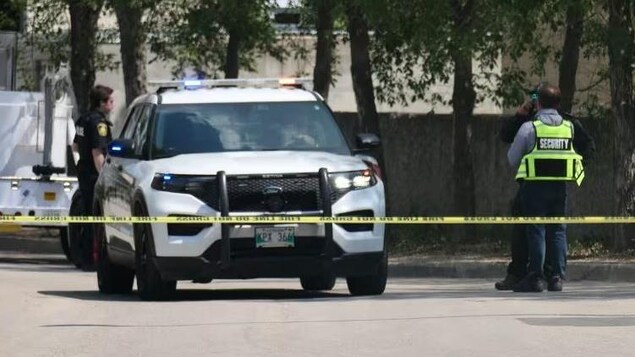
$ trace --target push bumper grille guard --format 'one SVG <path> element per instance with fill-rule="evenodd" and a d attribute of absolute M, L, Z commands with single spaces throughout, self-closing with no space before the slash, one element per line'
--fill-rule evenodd
<path fill-rule="evenodd" d="M 227 179 L 225 171 L 219 171 L 217 174 L 217 178 L 219 194 L 219 206 L 222 217 L 229 217 L 229 207 L 227 187 Z M 229 225 L 226 223 L 221 223 L 221 239 L 222 243 L 221 248 L 221 269 L 226 269 L 230 266 L 231 250 L 229 231 Z"/>
<path fill-rule="evenodd" d="M 325 167 L 319 170 L 320 195 L 322 203 L 322 215 L 325 217 L 332 217 L 332 209 L 331 192 L 328 171 Z M 217 185 L 221 217 L 229 217 L 229 204 L 227 180 L 227 175 L 223 170 L 217 173 Z M 230 230 L 230 223 L 221 223 L 221 259 L 220 264 L 222 269 L 229 269 L 231 262 L 231 243 L 229 234 Z M 335 252 L 335 248 L 333 238 L 333 223 L 324 223 L 325 229 L 325 237 L 324 254 L 327 259 L 333 258 Z"/>
<path fill-rule="evenodd" d="M 324 217 L 332 217 L 332 211 L 331 190 L 329 181 L 328 170 L 325 168 L 321 168 L 319 171 L 320 187 L 320 192 L 322 200 L 322 212 Z M 327 258 L 332 258 L 334 254 L 333 229 L 333 223 L 324 223 L 325 227 L 325 254 Z"/>

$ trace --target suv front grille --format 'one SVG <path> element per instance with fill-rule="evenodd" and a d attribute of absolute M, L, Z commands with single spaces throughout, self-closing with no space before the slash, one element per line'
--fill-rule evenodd
<path fill-rule="evenodd" d="M 256 212 L 261 211 L 270 212 L 295 211 L 316 211 L 322 209 L 322 201 L 320 197 L 320 190 L 319 177 L 315 175 L 286 175 L 282 177 L 242 176 L 227 176 L 229 207 L 229 212 Z M 219 211 L 219 200 L 218 193 L 216 186 L 209 195 L 205 195 L 205 202 L 213 208 Z"/>

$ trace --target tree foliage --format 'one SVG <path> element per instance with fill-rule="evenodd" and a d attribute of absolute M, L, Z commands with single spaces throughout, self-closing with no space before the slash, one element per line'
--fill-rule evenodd
<path fill-rule="evenodd" d="M 7 0 L 0 3 L 0 31 L 19 31 L 22 19 L 22 13 L 26 8 L 26 0 Z"/>
<path fill-rule="evenodd" d="M 417 101 L 425 101 L 431 103 L 449 104 L 449 98 L 430 90 L 434 84 L 448 84 L 454 70 L 450 56 L 453 51 L 471 50 L 478 69 L 473 80 L 477 95 L 477 103 L 488 98 L 502 107 L 515 106 L 524 100 L 529 89 L 536 85 L 535 78 L 544 78 L 547 64 L 561 61 L 563 53 L 563 43 L 554 40 L 564 33 L 567 26 L 567 12 L 572 8 L 577 9 L 584 22 L 584 31 L 580 45 L 583 58 L 601 57 L 606 54 L 605 42 L 602 36 L 606 28 L 606 16 L 598 8 L 597 2 L 590 0 L 542 0 L 530 2 L 519 0 L 448 0 L 439 2 L 432 0 L 377 0 L 369 2 L 368 8 L 376 21 L 376 33 L 373 51 L 373 61 L 378 82 L 377 92 L 380 100 L 391 105 L 405 105 Z M 473 4 L 472 17 L 468 23 L 469 28 L 453 27 L 453 6 Z M 608 79 L 606 67 L 597 69 L 597 74 L 604 80 Z"/>
<path fill-rule="evenodd" d="M 376 26 L 375 45 L 373 49 L 373 62 L 379 85 L 377 89 L 379 99 L 391 105 L 399 104 L 406 105 L 412 102 L 422 100 L 427 102 L 448 104 L 449 99 L 429 90 L 434 84 L 448 84 L 454 71 L 452 56 L 457 53 L 468 52 L 473 54 L 481 70 L 480 78 L 475 78 L 474 84 L 477 88 L 486 87 L 494 82 L 497 63 L 502 46 L 503 23 L 491 20 L 502 6 L 500 1 L 493 0 L 479 1 L 446 0 L 442 1 L 424 0 L 389 0 L 376 1 L 370 12 L 375 20 Z M 456 7 L 469 10 L 469 16 L 462 24 L 457 24 Z M 477 100 L 485 99 L 481 95 Z"/>
<path fill-rule="evenodd" d="M 280 59 L 285 52 L 275 44 L 276 35 L 269 17 L 270 10 L 276 6 L 272 0 L 247 0 L 243 1 L 223 0 L 206 1 L 190 0 L 164 0 L 154 7 L 149 16 L 153 30 L 148 37 L 152 50 L 160 60 L 174 61 L 173 75 L 181 77 L 188 69 L 192 69 L 201 77 L 218 78 L 221 71 L 231 75 L 230 70 L 235 71 L 233 61 L 237 62 L 238 67 L 247 70 L 254 70 L 254 59 L 258 53 L 267 52 Z"/>
<path fill-rule="evenodd" d="M 70 64 L 71 56 L 71 23 L 68 0 L 40 0 L 27 3 L 28 15 L 26 19 L 24 34 L 20 38 L 20 48 L 18 69 L 23 83 L 22 89 L 39 90 L 39 83 L 36 74 L 34 59 L 38 57 L 43 58 L 48 67 L 57 68 L 63 63 Z M 118 68 L 119 64 L 114 58 L 112 54 L 107 54 L 97 49 L 94 56 L 95 70 L 112 70 Z M 105 32 L 97 32 L 96 43 L 113 42 L 111 35 Z"/>

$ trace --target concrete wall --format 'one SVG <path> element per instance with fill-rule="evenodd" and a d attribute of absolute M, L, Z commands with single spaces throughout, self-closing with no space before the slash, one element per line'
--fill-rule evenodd
<path fill-rule="evenodd" d="M 301 59 L 290 58 L 282 62 L 265 54 L 256 60 L 254 72 L 240 71 L 239 78 L 305 76 L 312 77 L 315 58 L 314 48 L 316 38 L 312 36 L 297 36 L 294 41 L 309 50 L 307 58 Z M 344 44 L 340 43 L 335 50 L 339 60 L 335 69 L 338 74 L 335 78 L 335 85 L 331 88 L 328 100 L 329 105 L 334 111 L 343 112 L 353 112 L 357 110 L 350 71 L 350 49 L 348 43 Z M 125 101 L 125 92 L 121 67 L 113 71 L 102 71 L 97 73 L 96 83 L 107 85 L 115 89 L 115 112 L 119 114 L 123 111 L 123 105 Z M 433 106 L 423 101 L 419 101 L 407 106 L 396 105 L 392 107 L 377 101 L 378 112 L 426 113 L 431 112 L 449 114 L 453 109 L 448 105 L 437 104 Z M 169 80 L 173 79 L 171 72 L 172 62 L 155 61 L 147 65 L 147 80 Z M 485 101 L 476 105 L 475 114 L 499 114 L 503 111 L 491 101 Z M 447 84 L 438 84 L 430 89 L 430 93 L 438 93 L 446 100 L 451 99 L 453 82 L 452 77 Z M 100 46 L 102 52 L 113 55 L 115 61 L 120 61 L 119 44 L 105 44 Z M 478 73 L 478 64 L 474 63 L 474 73 Z M 148 60 L 154 57 L 153 53 L 148 52 Z M 416 74 L 420 70 L 415 70 Z"/>
<path fill-rule="evenodd" d="M 388 178 L 387 195 L 389 214 L 399 216 L 432 216 L 455 215 L 452 209 L 452 124 L 450 116 L 403 115 L 383 114 L 381 118 L 381 131 L 385 161 L 385 170 Z M 516 174 L 507 163 L 506 154 L 508 146 L 497 138 L 502 122 L 499 116 L 476 116 L 472 124 L 473 146 L 473 160 L 475 171 L 476 195 L 476 214 L 483 216 L 504 216 L 509 214 L 511 203 L 518 186 L 512 177 Z M 583 124 L 595 138 L 598 149 L 595 158 L 586 164 L 586 178 L 581 187 L 570 185 L 570 215 L 612 215 L 615 192 L 613 184 L 612 145 L 612 127 L 607 120 L 584 120 Z M 570 227 L 570 233 L 578 236 L 610 234 L 607 227 L 578 225 Z M 355 130 L 356 113 L 337 113 L 338 119 L 349 138 L 353 137 Z"/>

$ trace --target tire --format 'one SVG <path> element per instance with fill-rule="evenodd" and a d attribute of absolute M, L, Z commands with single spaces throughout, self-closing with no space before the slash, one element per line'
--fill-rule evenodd
<path fill-rule="evenodd" d="M 385 290 L 387 279 L 387 269 L 388 265 L 386 252 L 385 254 L 384 252 L 382 260 L 377 270 L 374 274 L 366 276 L 351 277 L 347 277 L 347 285 L 350 293 L 355 296 L 360 296 L 381 295 Z"/>
<path fill-rule="evenodd" d="M 95 234 L 98 244 L 98 256 L 96 264 L 98 285 L 100 293 L 109 294 L 129 294 L 132 290 L 134 279 L 134 271 L 125 267 L 113 264 L 110 260 L 108 253 L 104 224 L 95 225 Z"/>
<path fill-rule="evenodd" d="M 319 276 L 301 277 L 300 280 L 302 288 L 306 291 L 328 291 L 332 290 L 335 285 L 336 277 L 332 275 L 321 275 Z"/>
<path fill-rule="evenodd" d="M 166 281 L 162 279 L 158 270 L 152 259 L 156 256 L 153 244 L 153 238 L 150 224 L 140 224 L 134 223 L 134 230 L 135 242 L 136 250 L 135 259 L 137 283 L 138 292 L 142 300 L 151 301 L 162 300 L 166 300 L 172 297 L 176 289 L 176 281 Z M 138 216 L 147 216 L 144 210 Z"/>
<path fill-rule="evenodd" d="M 60 244 L 63 252 L 66 258 L 69 262 L 72 262 L 72 258 L 69 243 L 69 232 L 68 227 L 64 227 L 59 229 L 60 240 Z"/>

